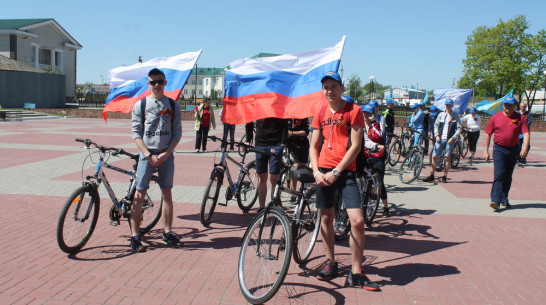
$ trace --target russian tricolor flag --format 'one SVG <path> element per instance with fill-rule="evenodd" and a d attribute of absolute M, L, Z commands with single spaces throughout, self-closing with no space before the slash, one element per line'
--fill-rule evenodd
<path fill-rule="evenodd" d="M 152 93 L 148 85 L 148 72 L 154 68 L 160 68 L 165 74 L 167 83 L 164 89 L 165 95 L 177 101 L 198 59 L 201 54 L 201 50 L 194 52 L 190 52 L 166 58 L 162 57 L 155 58 L 145 62 L 132 65 L 115 68 L 109 71 L 110 92 L 107 98 L 103 114 L 104 120 L 107 121 L 107 112 L 122 112 L 127 113 L 131 112 L 135 103 L 145 97 Z"/>
<path fill-rule="evenodd" d="M 224 106 L 222 121 L 231 124 L 242 124 L 268 117 L 287 118 L 305 118 L 313 116 L 325 100 L 322 90 L 321 79 L 329 71 L 338 71 L 346 38 L 345 35 L 336 46 L 317 50 L 270 57 L 254 58 L 245 58 L 232 62 L 225 75 L 225 96 L 223 100 Z"/>

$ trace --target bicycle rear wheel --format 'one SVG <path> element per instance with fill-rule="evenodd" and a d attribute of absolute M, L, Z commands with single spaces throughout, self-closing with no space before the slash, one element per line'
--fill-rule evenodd
<path fill-rule="evenodd" d="M 414 151 L 409 154 L 403 161 L 400 168 L 399 175 L 400 181 L 403 183 L 408 184 L 414 181 L 419 175 L 422 169 L 422 162 L 423 156 L 418 153 Z"/>
<path fill-rule="evenodd" d="M 244 212 L 246 212 L 252 208 L 256 201 L 258 196 L 257 186 L 258 184 L 258 176 L 256 172 L 255 165 L 255 161 L 253 161 L 247 165 L 248 175 L 243 172 L 241 172 L 242 177 L 239 179 L 239 183 L 236 192 L 236 198 L 239 208 Z"/>
<path fill-rule="evenodd" d="M 464 135 L 462 140 L 461 143 L 462 143 L 461 148 L 461 154 L 460 154 L 462 158 L 465 158 L 467 155 L 469 150 L 469 146 L 468 139 L 467 135 Z"/>
<path fill-rule="evenodd" d="M 334 224 L 333 223 L 334 229 L 334 236 L 335 240 L 341 240 L 347 237 L 351 229 L 351 226 L 347 212 L 343 204 L 342 196 L 338 195 L 338 201 L 335 207 Z"/>
<path fill-rule="evenodd" d="M 389 149 L 388 156 L 388 164 L 392 167 L 396 166 L 396 165 L 399 161 L 402 151 L 401 143 L 398 140 L 391 144 L 391 145 Z"/>
<path fill-rule="evenodd" d="M 162 207 L 163 199 L 161 190 L 159 184 L 159 179 L 157 176 L 153 176 L 150 182 L 149 188 L 147 191 L 146 196 L 142 204 L 142 218 L 139 231 L 142 234 L 149 232 L 157 223 L 161 217 L 162 211 Z"/>
<path fill-rule="evenodd" d="M 222 183 L 223 178 L 220 173 L 215 170 L 214 169 L 204 193 L 202 200 L 200 212 L 200 222 L 205 226 L 209 225 L 216 206 L 220 191 Z"/>
<path fill-rule="evenodd" d="M 461 156 L 460 147 L 457 143 L 457 145 L 455 145 L 452 152 L 451 161 L 451 168 L 455 169 L 458 167 L 460 160 Z"/>
<path fill-rule="evenodd" d="M 317 239 L 320 228 L 320 223 L 321 219 L 320 212 L 316 206 L 316 188 L 314 186 L 306 192 L 305 197 L 300 200 L 297 214 L 294 217 L 292 224 L 292 234 L 294 242 L 293 256 L 296 263 L 301 264 L 305 263 L 309 259 Z"/>
<path fill-rule="evenodd" d="M 371 227 L 372 224 L 377 212 L 380 203 L 381 187 L 380 177 L 376 173 L 370 178 L 366 179 L 367 186 L 364 200 L 365 205 L 363 205 L 364 209 L 364 217 L 365 223 L 367 227 Z"/>
<path fill-rule="evenodd" d="M 263 210 L 254 218 L 245 233 L 239 255 L 238 266 L 238 278 L 240 288 L 246 300 L 252 304 L 258 304 L 263 303 L 271 299 L 278 290 L 283 282 L 289 268 L 292 252 L 292 236 L 288 221 L 283 211 L 276 207 L 272 207 L 266 217 Z"/>
<path fill-rule="evenodd" d="M 95 229 L 99 213 L 100 201 L 100 197 L 96 189 L 89 185 L 84 185 L 75 190 L 66 202 L 62 210 L 58 221 L 57 230 L 57 241 L 61 250 L 67 253 L 77 253 L 88 241 Z"/>

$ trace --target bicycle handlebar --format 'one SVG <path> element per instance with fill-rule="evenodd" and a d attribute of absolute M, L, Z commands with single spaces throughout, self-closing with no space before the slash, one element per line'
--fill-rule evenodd
<path fill-rule="evenodd" d="M 138 154 L 133 154 L 126 151 L 124 149 L 99 145 L 91 140 L 90 139 L 86 139 L 76 138 L 75 141 L 80 142 L 85 144 L 86 148 L 90 148 L 90 146 L 94 146 L 102 152 L 107 152 L 111 151 L 114 156 L 119 154 L 120 155 L 125 155 L 135 160 L 138 160 L 139 156 Z"/>

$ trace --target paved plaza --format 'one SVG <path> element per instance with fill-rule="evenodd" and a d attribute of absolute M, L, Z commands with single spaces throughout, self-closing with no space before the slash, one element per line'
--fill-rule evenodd
<path fill-rule="evenodd" d="M 199 221 L 200 202 L 214 162 L 219 159 L 219 144 L 208 141 L 208 153 L 194 153 L 195 133 L 192 122 L 183 121 L 183 138 L 176 151 L 176 170 L 173 193 L 175 208 L 174 230 L 185 243 L 185 248 L 170 249 L 161 243 L 162 223 L 144 237 L 148 252 L 132 254 L 129 247 L 129 228 L 126 222 L 116 227 L 109 225 L 108 213 L 111 203 L 105 191 L 101 189 L 102 206 L 96 230 L 87 245 L 76 255 L 68 255 L 59 249 L 56 240 L 56 226 L 60 211 L 68 196 L 81 184 L 82 176 L 93 169 L 86 152 L 74 138 L 89 138 L 102 145 L 120 147 L 136 153 L 130 130 L 130 120 L 61 118 L 0 123 L 0 216 L 2 227 L 0 234 L 0 304 L 245 304 L 236 275 L 239 246 L 245 229 L 257 211 L 256 205 L 249 214 L 242 214 L 234 200 L 226 207 L 218 205 L 210 228 L 203 227 Z M 350 261 L 348 241 L 338 242 L 335 248 L 341 276 L 329 282 L 318 281 L 315 277 L 325 260 L 322 242 L 318 242 L 308 264 L 303 268 L 292 262 L 284 284 L 270 304 L 546 304 L 546 133 L 533 133 L 531 137 L 532 148 L 525 168 L 516 167 L 510 198 L 513 208 L 494 213 L 489 206 L 489 196 L 493 174 L 493 164 L 478 160 L 472 164 L 462 159 L 459 168 L 449 173 L 447 184 L 416 181 L 408 185 L 401 184 L 396 172 L 390 171 L 385 177 L 391 208 L 391 218 L 379 217 L 366 234 L 364 273 L 381 285 L 381 293 L 345 287 Z M 126 190 L 126 176 L 112 172 L 106 172 L 114 188 L 121 193 Z M 109 162 L 122 167 L 130 167 L 128 160 L 112 157 Z M 235 137 L 241 139 L 245 126 L 239 125 Z M 483 131 L 476 156 L 482 157 Z M 222 125 L 210 135 L 222 136 Z M 428 175 L 428 166 L 421 175 Z"/>

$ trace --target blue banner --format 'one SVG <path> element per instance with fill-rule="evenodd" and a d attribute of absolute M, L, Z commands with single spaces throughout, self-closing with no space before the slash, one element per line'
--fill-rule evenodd
<path fill-rule="evenodd" d="M 445 88 L 434 90 L 434 105 L 442 111 L 445 111 L 445 103 L 446 99 L 451 98 L 453 101 L 453 113 L 463 114 L 465 112 L 469 102 L 472 95 L 472 89 L 463 89 Z"/>
<path fill-rule="evenodd" d="M 489 114 L 492 115 L 503 110 L 502 103 L 506 97 L 513 97 L 512 94 L 513 94 L 513 90 L 510 91 L 510 92 L 503 97 L 497 100 L 493 101 L 485 100 L 477 104 L 476 107 L 478 111 L 481 111 Z"/>

